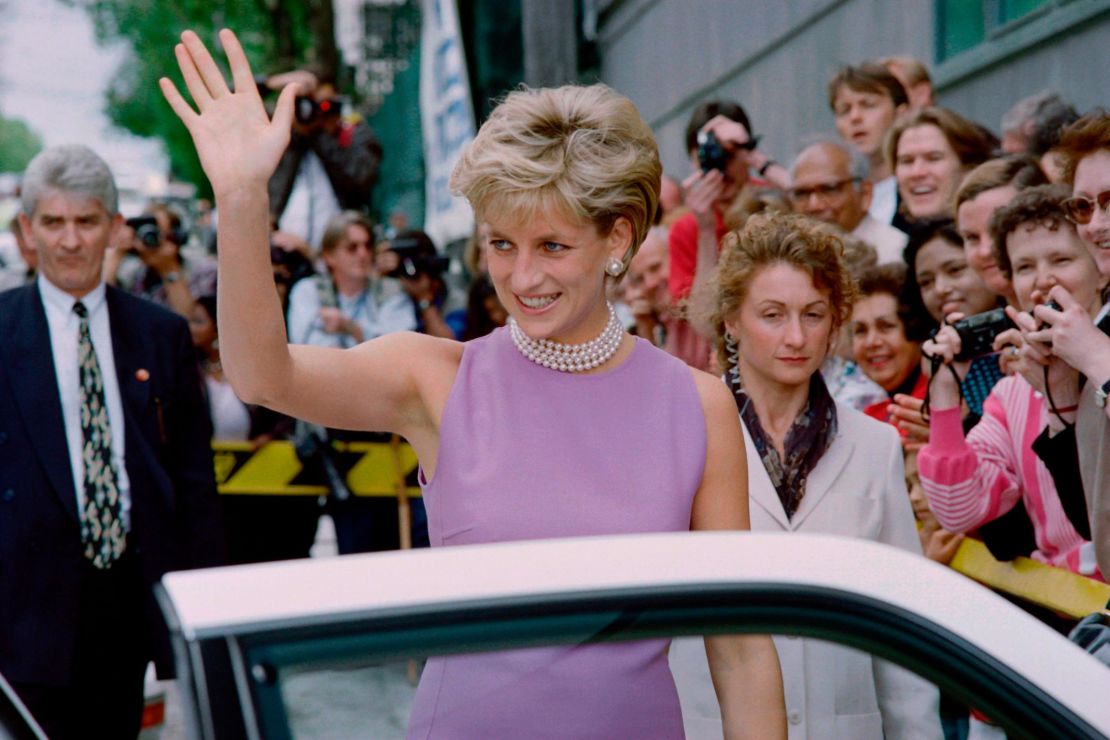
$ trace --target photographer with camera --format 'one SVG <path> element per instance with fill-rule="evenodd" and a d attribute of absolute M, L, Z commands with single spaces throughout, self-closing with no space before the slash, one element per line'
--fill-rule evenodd
<path fill-rule="evenodd" d="M 947 315 L 947 322 L 923 348 L 936 367 L 930 386 L 930 441 L 920 452 L 918 464 L 925 493 L 938 520 L 948 531 L 965 532 L 1001 517 L 1022 502 L 1030 516 L 1036 547 L 1030 557 L 1086 575 L 1098 576 L 1091 547 L 1084 537 L 1086 524 L 1062 498 L 1049 471 L 1034 449 L 1044 429 L 1069 424 L 1075 416 L 1078 387 L 1076 373 L 1026 334 L 982 314 L 967 320 L 958 312 Z M 1050 292 L 1059 285 L 1092 317 L 1101 305 L 1100 290 L 1105 282 L 1061 206 L 1065 193 L 1055 186 L 1038 186 L 1027 189 L 995 214 L 993 224 L 999 267 L 1011 281 L 1021 314 L 1010 308 L 1011 318 L 1028 324 L 1033 309 L 1049 301 Z M 1009 352 L 1016 374 L 998 381 L 984 402 L 982 418 L 965 437 L 961 423 L 961 396 L 954 362 L 989 350 Z"/>
<path fill-rule="evenodd" d="M 105 260 L 104 281 L 112 285 L 118 284 L 127 291 L 169 308 L 188 320 L 198 297 L 216 294 L 217 265 L 209 258 L 187 259 L 181 249 L 189 239 L 180 216 L 163 203 L 151 203 L 141 216 L 127 219 L 114 249 L 109 249 Z M 143 263 L 138 272 L 128 275 L 126 269 L 121 269 L 124 260 L 129 254 Z"/>
<path fill-rule="evenodd" d="M 759 136 L 752 135 L 749 117 L 739 104 L 729 101 L 709 101 L 698 106 L 691 115 L 686 128 L 686 145 L 694 172 L 683 182 L 684 202 L 689 211 L 674 222 L 670 229 L 669 240 L 670 261 L 668 285 L 673 301 L 680 303 L 706 283 L 717 263 L 721 240 L 727 230 L 724 215 L 749 181 L 751 169 L 777 186 L 785 189 L 790 183 L 787 170 L 758 150 Z M 688 323 L 680 320 L 673 328 L 668 350 L 692 366 L 702 369 L 708 368 L 711 352 L 709 339 L 698 335 Z"/>
<path fill-rule="evenodd" d="M 1052 354 L 1082 374 L 1075 426 L 1056 437 L 1068 445 L 1068 435 L 1075 452 L 1065 459 L 1070 468 L 1049 462 L 1053 474 L 1082 488 L 1098 561 L 1103 572 L 1110 572 L 1110 405 L 1106 401 L 1110 388 L 1110 295 L 1103 292 L 1103 305 L 1092 322 L 1083 303 L 1061 287 L 1054 287 L 1049 294 L 1057 306 L 1036 309 L 1036 321 L 1024 322 L 1025 338 L 1031 343 L 1051 343 Z M 1068 196 L 1061 205 L 1105 280 L 1110 278 L 1110 117 L 1105 110 L 1095 109 L 1062 132 L 1057 149 Z"/>
<path fill-rule="evenodd" d="M 289 339 L 292 343 L 347 348 L 387 333 L 412 330 L 416 327 L 409 298 L 395 280 L 383 280 L 375 265 L 372 225 L 368 218 L 354 211 L 345 211 L 333 217 L 328 224 L 321 243 L 321 257 L 328 273 L 296 282 L 289 293 L 288 320 Z"/>
<path fill-rule="evenodd" d="M 269 182 L 268 188 L 271 213 L 281 229 L 298 235 L 309 244 L 319 244 L 330 219 L 343 210 L 366 210 L 376 181 L 382 153 L 380 145 L 369 125 L 362 121 L 349 121 L 342 118 L 343 99 L 338 96 L 334 79 L 319 70 L 301 69 L 270 76 L 257 80 L 261 92 L 279 91 L 289 84 L 297 84 L 298 90 L 290 142 Z"/>
<path fill-rule="evenodd" d="M 386 334 L 414 330 L 416 326 L 412 302 L 397 280 L 385 276 L 376 268 L 373 239 L 373 225 L 367 217 L 355 211 L 344 211 L 328 221 L 321 244 L 321 258 L 328 272 L 299 280 L 289 292 L 287 328 L 290 343 L 346 349 Z M 338 550 L 342 554 L 397 548 L 396 504 L 390 499 L 352 497 L 330 456 L 330 442 L 336 439 L 352 439 L 349 435 L 298 420 L 293 440 L 305 465 L 321 465 L 332 489 L 327 508 L 335 524 Z M 271 265 L 279 252 L 288 255 L 300 253 L 271 244 Z"/>
<path fill-rule="evenodd" d="M 440 255 L 430 237 L 422 230 L 410 229 L 399 232 L 391 239 L 378 245 L 375 263 L 378 273 L 398 281 L 411 300 L 418 333 L 449 339 L 459 339 L 465 330 L 465 312 L 446 312 L 448 290 L 443 275 L 449 267 L 449 259 Z"/>

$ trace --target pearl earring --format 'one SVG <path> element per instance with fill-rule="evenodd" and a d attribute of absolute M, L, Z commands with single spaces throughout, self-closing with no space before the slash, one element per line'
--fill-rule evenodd
<path fill-rule="evenodd" d="M 624 270 L 624 265 L 621 260 L 614 258 L 606 264 L 605 272 L 610 276 L 615 278 L 620 276 Z"/>

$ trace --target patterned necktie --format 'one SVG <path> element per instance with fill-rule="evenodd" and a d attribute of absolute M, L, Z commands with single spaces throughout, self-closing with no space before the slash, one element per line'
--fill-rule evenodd
<path fill-rule="evenodd" d="M 87 308 L 82 302 L 75 302 L 73 310 L 80 318 L 78 344 L 78 356 L 80 391 L 80 420 L 83 440 L 82 455 L 84 470 L 84 502 L 81 514 L 81 532 L 85 555 L 97 569 L 107 569 L 123 554 L 125 543 L 120 496 L 112 460 L 112 439 L 102 375 L 90 334 Z"/>

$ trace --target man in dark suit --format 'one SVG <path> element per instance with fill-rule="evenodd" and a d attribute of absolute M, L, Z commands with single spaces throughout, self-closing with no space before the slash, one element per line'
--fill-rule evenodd
<path fill-rule="evenodd" d="M 0 669 L 51 737 L 136 737 L 140 726 L 145 668 L 152 658 L 163 676 L 173 667 L 166 630 L 153 599 L 152 586 L 166 571 L 219 564 L 223 557 L 223 538 L 210 449 L 210 427 L 186 321 L 162 307 L 105 286 L 100 277 L 104 254 L 122 223 L 115 184 L 106 163 L 84 146 L 63 146 L 44 150 L 29 164 L 23 180 L 21 226 L 38 255 L 39 275 L 35 283 L 0 294 Z"/>

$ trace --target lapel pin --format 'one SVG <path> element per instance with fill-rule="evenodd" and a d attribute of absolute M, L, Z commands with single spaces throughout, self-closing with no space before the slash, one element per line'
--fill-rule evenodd
<path fill-rule="evenodd" d="M 150 373 L 145 368 L 141 368 L 135 371 L 135 378 L 140 382 L 144 382 L 148 381 L 150 377 Z"/>

